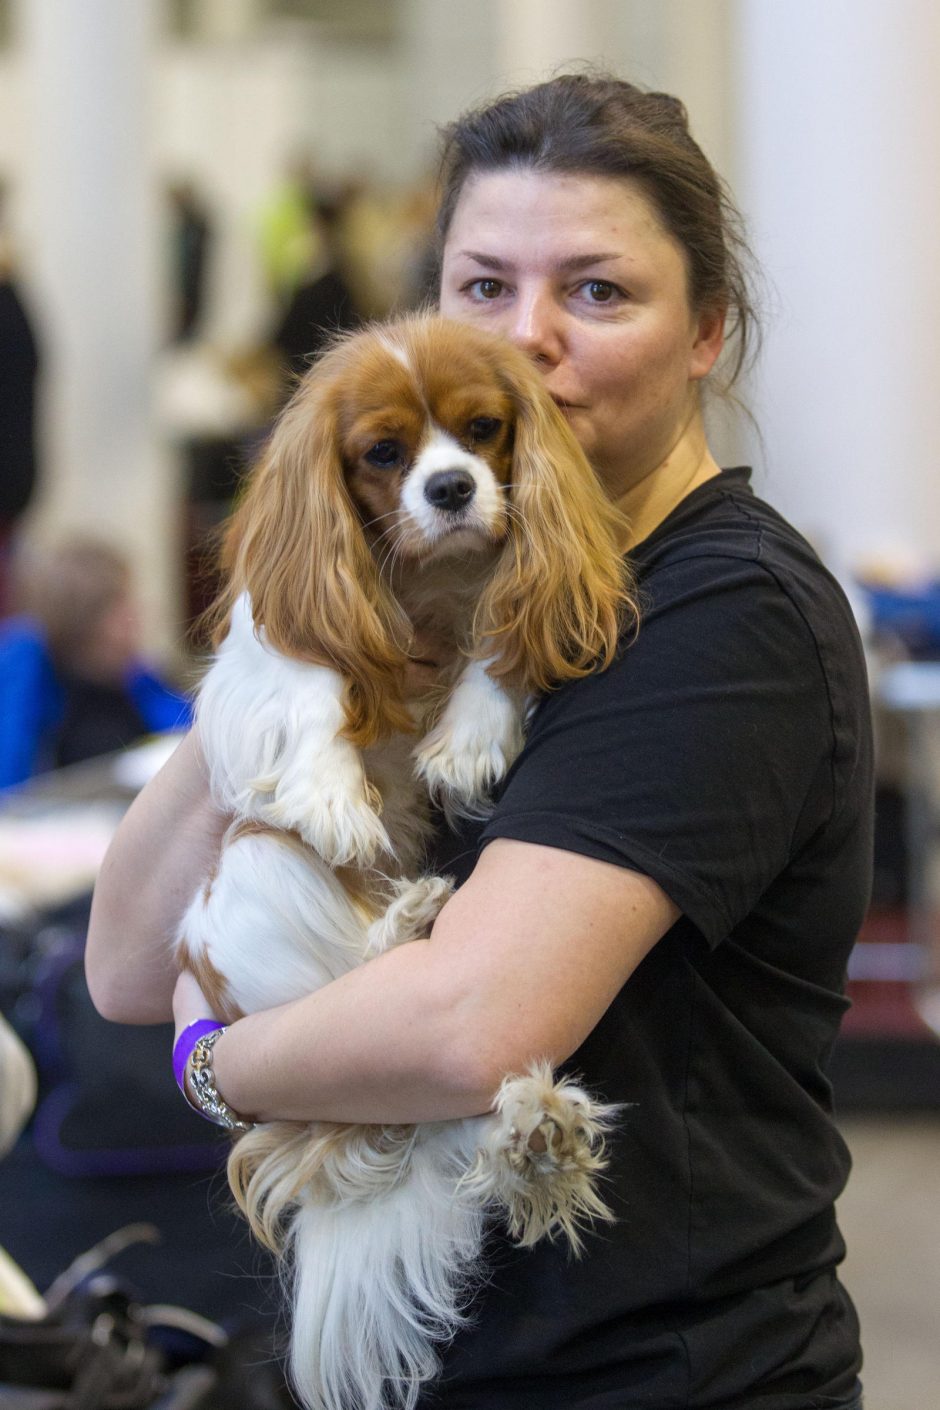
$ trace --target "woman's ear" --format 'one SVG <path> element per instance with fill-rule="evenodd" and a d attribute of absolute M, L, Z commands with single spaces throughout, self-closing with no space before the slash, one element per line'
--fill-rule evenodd
<path fill-rule="evenodd" d="M 690 380 L 701 380 L 711 371 L 722 351 L 725 339 L 725 328 L 727 311 L 724 306 L 704 310 L 698 315 L 694 328 L 694 340 L 691 352 Z"/>
<path fill-rule="evenodd" d="M 405 659 L 401 612 L 382 584 L 347 485 L 339 442 L 338 417 L 341 383 L 331 372 L 329 355 L 306 376 L 280 417 L 235 516 L 230 536 L 233 547 L 231 597 L 246 589 L 250 595 L 256 625 L 263 625 L 269 642 L 284 654 L 335 668 L 347 681 L 347 736 L 361 747 L 373 742 L 388 730 L 412 727 L 401 697 Z"/>
<path fill-rule="evenodd" d="M 506 676 L 528 689 L 542 690 L 611 663 L 623 624 L 637 621 L 631 576 L 621 553 L 627 525 L 605 496 L 568 424 L 546 392 L 540 376 L 522 355 L 511 351 L 504 370 L 516 413 L 509 535 L 497 568 L 478 609 L 476 627 L 494 652 L 493 676 Z"/>

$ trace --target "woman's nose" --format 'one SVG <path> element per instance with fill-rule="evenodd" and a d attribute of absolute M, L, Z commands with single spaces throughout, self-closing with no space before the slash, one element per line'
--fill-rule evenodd
<path fill-rule="evenodd" d="M 534 360 L 555 364 L 561 359 L 563 348 L 560 312 L 552 299 L 544 293 L 535 292 L 517 297 L 512 324 L 508 332 L 511 341 L 521 350 Z"/>

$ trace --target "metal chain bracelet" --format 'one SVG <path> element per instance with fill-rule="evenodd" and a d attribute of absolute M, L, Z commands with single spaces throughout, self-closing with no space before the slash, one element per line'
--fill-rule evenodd
<path fill-rule="evenodd" d="M 244 1120 L 224 1101 L 215 1084 L 215 1076 L 212 1065 L 212 1050 L 219 1037 L 228 1030 L 224 1026 L 215 1029 L 197 1039 L 186 1066 L 186 1081 L 184 1091 L 197 1111 L 210 1121 L 230 1131 L 244 1132 L 252 1129 L 254 1123 Z"/>

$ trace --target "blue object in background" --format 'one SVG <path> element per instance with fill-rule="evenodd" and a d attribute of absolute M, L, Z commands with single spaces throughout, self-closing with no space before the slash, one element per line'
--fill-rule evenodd
<path fill-rule="evenodd" d="M 56 672 L 40 627 L 29 618 L 19 617 L 0 622 L 0 788 L 11 787 L 55 766 L 56 743 L 67 705 L 66 689 Z M 123 682 L 126 698 L 138 713 L 146 732 L 159 733 L 188 726 L 192 718 L 192 703 L 140 663 L 132 665 Z"/>
<path fill-rule="evenodd" d="M 940 582 L 932 582 L 919 589 L 899 589 L 860 582 L 859 586 L 871 611 L 871 627 L 877 633 L 889 634 L 898 638 L 914 658 L 932 658 L 940 656 Z"/>

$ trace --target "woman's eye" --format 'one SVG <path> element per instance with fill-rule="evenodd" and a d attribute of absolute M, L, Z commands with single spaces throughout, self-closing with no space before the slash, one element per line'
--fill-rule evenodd
<path fill-rule="evenodd" d="M 608 281 L 600 280 L 590 280 L 581 286 L 589 300 L 595 303 L 606 303 L 612 301 L 618 291 L 614 285 Z"/>
<path fill-rule="evenodd" d="M 483 416 L 476 418 L 470 422 L 468 428 L 471 439 L 476 442 L 491 440 L 501 428 L 502 422 L 496 417 Z"/>
<path fill-rule="evenodd" d="M 380 468 L 390 468 L 400 464 L 402 449 L 399 443 L 393 440 L 382 440 L 373 445 L 365 454 L 364 459 L 371 464 Z"/>
<path fill-rule="evenodd" d="M 492 278 L 483 278 L 474 281 L 467 287 L 472 296 L 481 300 L 492 300 L 498 297 L 503 287 L 500 281 Z"/>

